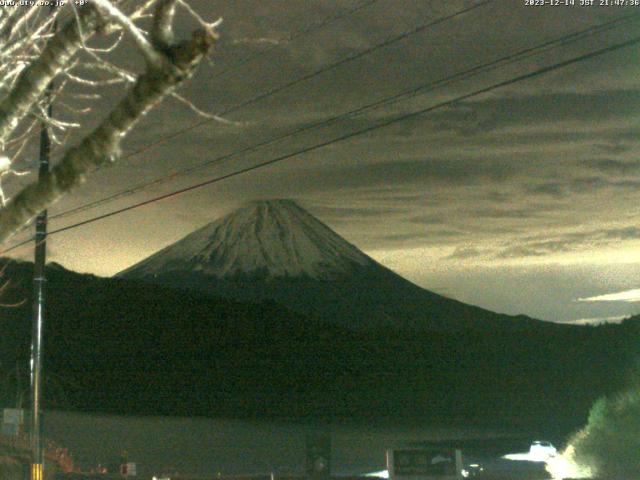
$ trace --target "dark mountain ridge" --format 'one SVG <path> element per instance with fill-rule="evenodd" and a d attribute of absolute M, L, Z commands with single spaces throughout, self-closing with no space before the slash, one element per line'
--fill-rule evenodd
<path fill-rule="evenodd" d="M 412 417 L 439 423 L 489 424 L 507 427 L 526 423 L 532 428 L 561 428 L 567 431 L 582 424 L 594 399 L 625 387 L 636 356 L 640 319 L 598 327 L 576 327 L 534 322 L 517 331 L 511 329 L 414 332 L 386 327 L 363 330 L 348 329 L 304 316 L 273 303 L 245 303 L 143 282 L 82 275 L 58 267 L 48 269 L 48 312 L 45 327 L 45 409 L 53 408 L 126 414 L 245 417 Z M 4 271 L 12 286 L 5 291 L 5 303 L 27 300 L 21 307 L 2 309 L 3 334 L 0 338 L 0 365 L 4 368 L 3 403 L 13 405 L 17 389 L 12 372 L 20 365 L 22 390 L 27 384 L 32 263 L 10 262 Z"/>

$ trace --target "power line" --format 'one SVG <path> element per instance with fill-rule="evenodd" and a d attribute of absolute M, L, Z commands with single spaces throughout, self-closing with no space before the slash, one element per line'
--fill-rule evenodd
<path fill-rule="evenodd" d="M 279 44 L 288 43 L 307 35 L 315 32 L 329 25 L 361 10 L 370 7 L 381 0 L 366 0 L 343 12 L 332 15 L 327 17 L 318 24 L 302 29 L 297 32 L 293 33 Z M 249 55 L 241 59 L 226 69 L 213 75 L 211 78 L 217 78 L 231 72 L 269 52 L 276 48 L 276 45 L 261 51 L 254 55 Z M 64 23 L 73 18 L 73 13 L 62 19 Z M 125 159 L 141 152 L 133 152 L 123 157 Z M 58 215 L 58 218 L 67 214 L 62 215 Z M 54 218 L 52 215 L 48 218 Z M 56 14 L 60 11 L 59 9 Z"/>
<path fill-rule="evenodd" d="M 0 255 L 5 255 L 3 254 L 9 253 L 27 245 L 34 241 L 35 238 L 32 234 L 30 237 L 0 252 Z M 48 236 L 52 235 L 49 231 Z"/>
<path fill-rule="evenodd" d="M 475 4 L 439 18 L 398 35 L 391 37 L 360 52 L 354 53 L 324 67 L 273 88 L 230 107 L 216 114 L 218 117 L 230 114 L 274 95 L 299 84 L 353 61 L 375 52 L 426 30 L 437 25 L 451 20 L 488 4 L 496 0 L 483 0 Z M 123 160 L 137 155 L 155 146 L 177 137 L 214 121 L 213 117 L 197 122 L 148 144 L 122 157 Z"/>
<path fill-rule="evenodd" d="M 200 169 L 214 165 L 246 153 L 253 152 L 263 147 L 306 131 L 320 128 L 331 124 L 339 120 L 349 118 L 369 110 L 381 107 L 421 93 L 428 92 L 457 81 L 467 79 L 479 74 L 537 55 L 554 47 L 561 46 L 577 41 L 588 35 L 592 35 L 618 26 L 624 23 L 640 18 L 640 13 L 616 18 L 604 23 L 571 33 L 519 51 L 440 79 L 408 89 L 391 96 L 373 102 L 344 113 L 336 115 L 324 120 L 298 128 L 283 134 L 205 162 L 173 172 L 169 175 L 163 176 L 149 182 L 142 183 L 87 204 L 73 208 L 52 216 L 54 220 L 92 209 L 174 179 L 178 176 L 186 175 Z"/>
<path fill-rule="evenodd" d="M 538 69 L 534 71 L 491 85 L 423 109 L 401 115 L 392 119 L 328 140 L 316 144 L 227 174 L 147 200 L 73 224 L 53 230 L 48 235 L 54 235 L 111 217 L 125 212 L 191 191 L 283 161 L 327 146 L 426 114 L 436 110 L 489 92 L 494 90 L 526 80 L 584 61 L 633 45 L 640 43 L 640 37 L 635 37 L 629 40 Z M 3 254 L 20 246 L 19 244 L 1 252 Z"/>
<path fill-rule="evenodd" d="M 473 5 L 436 19 L 395 36 L 391 37 L 360 52 L 356 52 L 317 70 L 280 85 L 224 110 L 218 113 L 218 117 L 227 115 L 267 98 L 298 84 L 327 72 L 347 63 L 370 54 L 378 50 L 389 46 L 437 25 L 444 23 L 493 2 L 495 0 L 483 0 Z M 121 160 L 133 157 L 158 145 L 166 142 L 214 121 L 216 119 L 207 118 L 176 131 L 123 156 Z M 51 216 L 52 219 L 70 215 L 71 211 L 66 211 L 59 214 Z M 120 198 L 120 194 L 116 194 Z"/>
<path fill-rule="evenodd" d="M 446 22 L 493 2 L 495 0 L 482 0 L 473 5 L 466 7 L 455 12 L 438 18 L 432 21 L 391 37 L 360 52 L 354 53 L 309 74 L 304 75 L 284 84 L 277 86 L 272 89 L 252 97 L 247 100 L 219 112 L 216 116 L 227 115 L 278 93 L 298 84 L 332 70 L 347 63 L 363 57 L 383 48 L 387 47 L 435 26 Z M 176 131 L 170 135 L 161 138 L 123 156 L 121 160 L 130 158 L 167 141 L 178 137 L 188 132 L 216 120 L 212 118 L 208 118 Z M 8 252 L 22 245 L 27 242 L 21 242 L 1 252 L 0 255 Z M 55 216 L 50 216 L 51 220 L 71 213 L 63 212 Z"/>
<path fill-rule="evenodd" d="M 275 49 L 283 44 L 286 44 L 322 29 L 363 9 L 368 8 L 381 0 L 366 0 L 345 11 L 331 15 L 327 17 L 319 23 L 300 30 L 289 35 L 286 39 L 279 41 L 277 45 L 274 45 L 254 54 L 248 55 L 236 61 L 229 67 L 212 75 L 210 78 L 214 79 L 225 75 L 259 58 L 263 55 Z M 64 22 L 74 17 L 73 13 L 64 18 Z"/>
<path fill-rule="evenodd" d="M 278 43 L 255 54 L 246 56 L 236 62 L 228 68 L 214 74 L 211 78 L 215 79 L 225 75 L 259 58 L 266 53 L 268 53 L 281 46 L 282 43 L 289 43 L 306 35 L 310 34 L 363 9 L 368 7 L 376 3 L 381 0 L 366 0 L 344 12 L 336 14 L 327 18 L 318 24 L 299 31 L 291 35 L 283 41 Z"/>

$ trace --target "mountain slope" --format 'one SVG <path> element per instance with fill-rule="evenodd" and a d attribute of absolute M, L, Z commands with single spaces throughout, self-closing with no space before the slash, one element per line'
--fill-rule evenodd
<path fill-rule="evenodd" d="M 509 329 L 452 331 L 402 332 L 389 328 L 379 331 L 347 329 L 305 317 L 273 303 L 240 303 L 139 281 L 100 278 L 55 267 L 47 269 L 47 303 L 44 338 L 45 349 L 44 408 L 119 413 L 123 414 L 201 416 L 257 416 L 373 418 L 383 416 L 396 418 L 404 416 L 446 424 L 492 424 L 512 427 L 519 422 L 538 429 L 543 421 L 555 429 L 562 421 L 569 430 L 580 426 L 596 398 L 624 387 L 632 376 L 640 327 L 640 320 L 596 327 L 564 326 L 538 322 L 516 333 Z M 3 267 L 4 277 L 12 282 L 2 293 L 2 304 L 20 306 L 0 308 L 2 331 L 0 338 L 0 406 L 15 405 L 17 391 L 27 392 L 33 264 L 12 261 Z M 14 372 L 19 370 L 21 381 L 16 385 Z"/>
<path fill-rule="evenodd" d="M 524 328 L 536 321 L 523 316 L 514 317 L 497 314 L 444 297 L 418 287 L 376 262 L 330 229 L 291 200 L 271 200 L 253 202 L 194 232 L 119 274 L 120 278 L 136 279 L 191 289 L 235 299 L 254 301 L 273 300 L 300 312 L 350 328 L 383 328 L 391 326 L 415 330 L 430 330 L 480 328 Z"/>

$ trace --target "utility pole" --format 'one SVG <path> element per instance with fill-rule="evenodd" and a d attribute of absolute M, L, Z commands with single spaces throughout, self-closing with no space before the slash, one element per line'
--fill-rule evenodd
<path fill-rule="evenodd" d="M 43 480 L 44 476 L 41 415 L 42 355 L 43 326 L 45 317 L 45 301 L 46 275 L 45 270 L 46 256 L 47 210 L 43 210 L 36 218 L 34 273 L 33 283 L 34 287 L 31 354 L 31 445 L 32 452 L 31 480 Z M 49 175 L 50 140 L 47 125 L 43 122 L 40 134 L 39 179 L 44 178 Z M 51 117 L 52 109 L 50 104 L 47 109 L 47 114 Z"/>
<path fill-rule="evenodd" d="M 31 462 L 30 480 L 44 480 L 44 452 L 42 438 L 41 408 L 42 388 L 42 354 L 43 328 L 45 317 L 46 274 L 45 269 L 46 262 L 47 210 L 43 210 L 36 218 L 35 231 L 35 239 L 33 317 L 32 322 L 31 366 L 31 426 L 30 430 Z M 43 120 L 40 133 L 39 158 L 39 180 L 45 179 L 51 173 L 49 164 L 51 147 L 51 142 L 46 119 L 52 117 L 53 111 L 51 100 L 53 84 L 49 83 L 45 96 L 47 118 Z M 53 14 L 55 8 L 52 1 L 49 11 Z M 52 28 L 55 32 L 56 26 L 55 21 Z"/>

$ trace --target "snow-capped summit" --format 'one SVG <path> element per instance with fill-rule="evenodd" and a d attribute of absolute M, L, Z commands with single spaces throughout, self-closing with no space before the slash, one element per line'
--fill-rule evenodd
<path fill-rule="evenodd" d="M 276 200 L 254 201 L 216 221 L 204 226 L 150 257 L 119 274 L 123 276 L 146 277 L 167 274 L 174 271 L 197 273 L 205 276 L 218 278 L 239 276 L 262 277 L 295 277 L 304 276 L 317 279 L 328 278 L 351 271 L 354 267 L 374 265 L 374 261 L 303 209 L 294 200 L 278 199 Z"/>
<path fill-rule="evenodd" d="M 417 286 L 376 262 L 322 223 L 291 200 L 269 200 L 252 202 L 222 218 L 196 231 L 119 274 L 120 277 L 204 292 L 205 294 L 252 302 L 274 301 L 306 315 L 354 329 L 396 326 L 405 329 L 419 330 L 430 329 L 492 328 L 499 325 L 527 325 L 528 319 L 514 319 L 446 298 Z"/>

